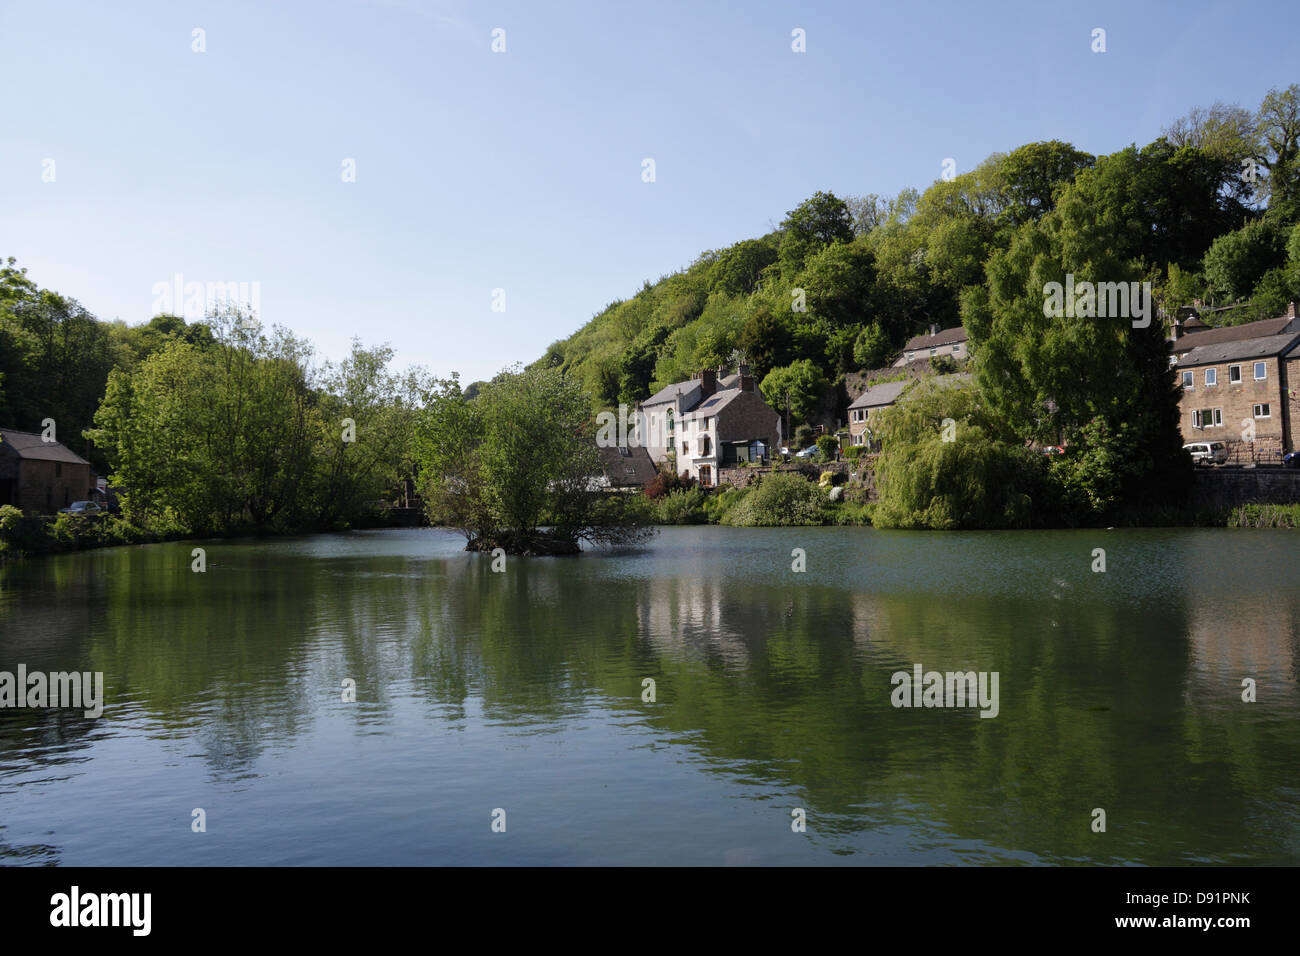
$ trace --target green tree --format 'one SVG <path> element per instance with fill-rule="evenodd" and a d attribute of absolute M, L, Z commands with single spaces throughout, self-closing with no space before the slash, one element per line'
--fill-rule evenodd
<path fill-rule="evenodd" d="M 435 383 L 426 396 L 425 410 L 417 425 L 416 454 L 424 480 L 431 519 L 452 524 L 466 534 L 469 550 L 503 549 L 508 553 L 577 552 L 581 540 L 608 545 L 639 540 L 646 532 L 616 498 L 603 495 L 596 484 L 602 470 L 590 410 L 590 396 L 554 370 L 514 368 L 483 386 L 473 403 L 465 399 L 454 379 Z"/>
<path fill-rule="evenodd" d="M 781 236 L 779 253 L 782 274 L 792 277 L 801 270 L 809 256 L 832 243 L 852 241 L 853 235 L 852 216 L 846 203 L 832 193 L 819 191 L 789 212 L 781 224 Z"/>
<path fill-rule="evenodd" d="M 760 383 L 761 392 L 773 407 L 783 412 L 788 410 L 794 423 L 804 422 L 813 415 L 824 396 L 829 384 L 821 370 L 808 359 L 802 359 L 784 367 L 773 369 Z"/>

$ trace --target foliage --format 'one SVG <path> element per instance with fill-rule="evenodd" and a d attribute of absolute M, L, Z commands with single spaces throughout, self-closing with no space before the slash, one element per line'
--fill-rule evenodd
<path fill-rule="evenodd" d="M 835 436 L 826 434 L 819 436 L 816 440 L 816 444 L 818 448 L 822 459 L 828 461 L 833 461 L 839 448 L 839 441 Z"/>
<path fill-rule="evenodd" d="M 644 489 L 644 495 L 653 500 L 661 498 L 675 491 L 692 489 L 696 487 L 698 481 L 688 474 L 678 473 L 674 467 L 665 467 L 660 469 L 656 476 L 647 483 Z"/>
<path fill-rule="evenodd" d="M 455 377 L 435 383 L 427 393 L 424 412 L 417 420 L 416 457 L 424 477 L 429 518 L 458 527 L 476 550 L 499 545 L 512 554 L 531 551 L 545 540 L 548 552 L 556 542 L 576 550 L 580 539 L 599 544 L 629 544 L 645 537 L 633 505 L 617 512 L 619 496 L 606 495 L 597 485 L 602 469 L 586 392 L 554 369 L 507 370 L 483 386 L 472 403 L 465 398 Z M 543 523 L 553 526 L 544 533 L 539 530 Z"/>
<path fill-rule="evenodd" d="M 697 488 L 675 490 L 659 499 L 656 507 L 658 523 L 668 525 L 689 525 L 706 523 L 708 519 L 705 508 L 706 494 Z"/>
<path fill-rule="evenodd" d="M 1227 526 L 1235 528 L 1279 528 L 1296 529 L 1300 528 L 1300 504 L 1281 505 L 1277 504 L 1245 504 L 1232 509 L 1227 520 Z"/>
<path fill-rule="evenodd" d="M 1043 494 L 1043 467 L 1037 456 L 1020 446 L 1003 440 L 998 425 L 990 417 L 975 387 L 964 382 L 943 386 L 932 381 L 918 385 L 883 417 L 883 450 L 876 466 L 881 496 L 873 521 L 880 527 L 948 530 L 966 528 L 1027 527 L 1033 522 L 1035 501 Z M 945 440 L 944 422 L 949 418 L 954 424 L 951 441 Z"/>
<path fill-rule="evenodd" d="M 788 409 L 794 422 L 805 421 L 812 416 L 829 386 L 826 376 L 813 362 L 804 358 L 785 367 L 772 370 L 762 381 L 760 388 L 764 396 L 775 409 L 783 413 Z"/>
<path fill-rule="evenodd" d="M 743 527 L 819 525 L 827 523 L 830 517 L 830 506 L 826 491 L 797 474 L 773 473 L 762 477 L 748 489 L 746 495 L 722 517 L 725 524 Z"/>

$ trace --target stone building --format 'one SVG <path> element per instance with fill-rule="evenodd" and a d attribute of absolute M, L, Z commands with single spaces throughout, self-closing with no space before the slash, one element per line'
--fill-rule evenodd
<path fill-rule="evenodd" d="M 888 382 L 872 386 L 867 389 L 849 405 L 849 446 L 869 446 L 874 450 L 878 450 L 879 444 L 878 430 L 875 426 L 876 417 L 896 402 L 907 388 L 914 384 L 915 379 Z"/>
<path fill-rule="evenodd" d="M 78 500 L 91 500 L 95 491 L 95 480 L 88 462 L 58 442 L 43 440 L 42 435 L 0 428 L 0 505 L 12 504 L 25 511 L 49 514 Z"/>
<path fill-rule="evenodd" d="M 1294 303 L 1286 317 L 1241 325 L 1188 331 L 1174 340 L 1174 370 L 1181 388 L 1180 427 L 1185 442 L 1215 440 L 1227 442 L 1236 460 L 1274 462 L 1297 446 L 1294 425 L 1300 415 L 1300 325 Z"/>
<path fill-rule="evenodd" d="M 929 334 L 916 336 L 908 340 L 902 352 L 894 363 L 894 367 L 900 368 L 915 362 L 927 362 L 932 358 L 950 357 L 959 364 L 969 358 L 969 346 L 968 337 L 963 326 L 939 330 L 936 325 L 931 325 Z"/>
<path fill-rule="evenodd" d="M 696 478 L 704 487 L 716 487 L 720 468 L 740 462 L 766 459 L 782 441 L 781 417 L 764 400 L 747 365 L 741 364 L 734 374 L 727 375 L 716 369 L 705 369 L 689 381 L 668 385 L 639 406 L 640 428 L 644 430 L 643 444 L 656 464 L 672 461 L 678 473 Z"/>

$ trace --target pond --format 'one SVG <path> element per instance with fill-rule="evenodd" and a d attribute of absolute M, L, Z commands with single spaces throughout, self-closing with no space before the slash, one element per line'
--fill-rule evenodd
<path fill-rule="evenodd" d="M 644 548 L 563 558 L 507 558 L 502 572 L 445 530 L 405 529 L 269 540 L 188 542 L 110 549 L 24 562 L 0 569 L 0 671 L 103 673 L 103 715 L 72 708 L 0 708 L 0 863 L 96 865 L 679 864 L 1300 864 L 1300 536 L 1289 531 L 1207 529 L 912 533 L 859 528 L 666 528 Z M 954 697 L 948 674 L 976 677 L 997 703 Z M 941 679 L 924 706 L 921 687 L 906 689 L 916 671 Z M 192 548 L 206 549 L 206 571 L 192 571 Z"/>

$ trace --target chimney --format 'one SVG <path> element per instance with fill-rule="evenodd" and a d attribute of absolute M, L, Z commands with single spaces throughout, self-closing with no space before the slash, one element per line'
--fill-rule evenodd
<path fill-rule="evenodd" d="M 747 367 L 741 367 L 746 369 L 740 375 L 740 384 L 739 386 L 742 391 L 755 391 L 755 382 L 753 377 L 749 375 Z"/>
<path fill-rule="evenodd" d="M 932 323 L 929 327 L 929 334 L 932 336 L 937 335 L 939 331 L 939 327 L 937 323 Z"/>
<path fill-rule="evenodd" d="M 717 376 L 716 369 L 705 369 L 700 372 L 700 378 L 702 386 L 702 396 L 707 397 L 713 395 L 716 390 Z"/>
<path fill-rule="evenodd" d="M 1293 319 L 1297 318 L 1300 307 L 1300 303 L 1294 300 L 1289 302 L 1286 317 Z"/>
<path fill-rule="evenodd" d="M 744 378 L 750 375 L 750 366 L 746 363 L 742 362 L 737 364 L 737 373 L 743 378 Z"/>

